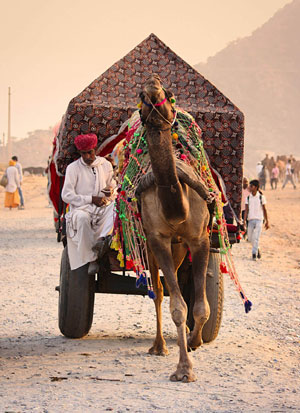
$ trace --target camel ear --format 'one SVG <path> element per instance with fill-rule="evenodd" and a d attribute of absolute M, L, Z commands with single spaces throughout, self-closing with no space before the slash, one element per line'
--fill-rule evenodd
<path fill-rule="evenodd" d="M 140 92 L 139 96 L 142 101 L 144 100 L 144 93 L 142 92 Z"/>
<path fill-rule="evenodd" d="M 165 90 L 165 94 L 168 99 L 169 99 L 173 97 L 174 97 L 174 95 L 172 91 L 170 90 Z"/>

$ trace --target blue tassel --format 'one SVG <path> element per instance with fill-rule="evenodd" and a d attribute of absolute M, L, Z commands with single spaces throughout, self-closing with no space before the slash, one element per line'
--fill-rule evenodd
<path fill-rule="evenodd" d="M 250 300 L 246 300 L 248 301 L 245 301 L 244 305 L 245 307 L 245 312 L 247 313 L 251 310 L 252 304 Z"/>
<path fill-rule="evenodd" d="M 156 298 L 155 294 L 152 290 L 148 290 L 148 294 L 149 298 L 154 299 Z"/>
<path fill-rule="evenodd" d="M 145 272 L 144 272 L 141 274 L 142 278 L 142 282 L 144 286 L 147 286 L 147 277 Z"/>
<path fill-rule="evenodd" d="M 138 288 L 142 285 L 147 286 L 147 282 L 146 273 L 144 272 L 140 274 L 138 274 L 139 276 L 139 278 L 137 278 L 136 283 L 136 287 Z"/>

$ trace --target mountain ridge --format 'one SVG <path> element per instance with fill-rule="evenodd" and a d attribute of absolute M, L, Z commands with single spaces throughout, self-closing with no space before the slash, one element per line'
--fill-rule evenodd
<path fill-rule="evenodd" d="M 293 153 L 296 157 L 300 155 L 297 106 L 300 99 L 300 50 L 298 46 L 298 40 L 300 36 L 300 0 L 295 0 L 276 12 L 274 16 L 249 36 L 236 40 L 212 57 L 208 59 L 206 63 L 200 63 L 194 66 L 204 76 L 235 103 L 245 115 L 245 161 L 246 167 L 251 168 L 267 153 L 272 154 L 288 154 Z"/>

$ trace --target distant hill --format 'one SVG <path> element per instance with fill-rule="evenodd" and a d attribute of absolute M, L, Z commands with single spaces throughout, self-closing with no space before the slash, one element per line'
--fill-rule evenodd
<path fill-rule="evenodd" d="M 197 70 L 218 88 L 244 112 L 246 129 L 245 140 L 246 167 L 252 169 L 256 162 L 264 157 L 265 153 L 274 154 L 293 154 L 299 158 L 300 154 L 299 108 L 300 100 L 300 49 L 299 45 L 300 33 L 300 0 L 295 0 L 278 11 L 272 18 L 250 36 L 233 42 L 220 52 L 208 59 L 207 63 L 201 63 L 195 66 Z"/>
<path fill-rule="evenodd" d="M 12 153 L 17 156 L 23 167 L 34 166 L 39 167 L 37 166 L 46 167 L 48 158 L 52 151 L 53 131 L 51 127 L 47 130 L 37 130 L 33 132 L 28 133 L 28 137 L 20 140 L 12 139 Z M 0 162 L 6 164 L 8 161 L 6 154 L 5 147 L 0 146 Z"/>

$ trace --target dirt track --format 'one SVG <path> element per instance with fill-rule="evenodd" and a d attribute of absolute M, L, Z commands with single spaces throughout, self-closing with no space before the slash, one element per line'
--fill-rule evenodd
<path fill-rule="evenodd" d="M 283 191 L 266 191 L 271 229 L 262 235 L 263 259 L 257 262 L 250 261 L 251 247 L 246 241 L 233 248 L 236 266 L 243 286 L 254 308 L 247 316 L 231 281 L 225 278 L 225 303 L 221 330 L 216 340 L 193 353 L 194 370 L 198 377 L 197 382 L 189 384 L 169 382 L 169 375 L 174 371 L 178 358 L 175 328 L 170 318 L 167 298 L 164 303 L 164 329 L 170 354 L 167 358 L 154 357 L 147 354 L 155 333 L 155 316 L 153 302 L 147 298 L 130 296 L 96 295 L 94 322 L 90 334 L 83 340 L 68 340 L 60 334 L 57 324 L 57 305 L 58 293 L 53 289 L 57 286 L 62 245 L 57 243 L 52 220 L 52 210 L 48 208 L 45 193 L 46 179 L 41 177 L 26 177 L 24 185 L 26 208 L 23 212 L 3 210 L 4 188 L 0 189 L 1 218 L 0 243 L 1 272 L 0 277 L 1 298 L 0 315 L 1 334 L 0 343 L 0 412 L 7 412 L 153 412 L 157 411 L 180 412 L 279 412 L 300 411 L 299 378 L 300 305 L 299 300 L 300 246 L 299 235 L 300 191 L 287 188 Z"/>

